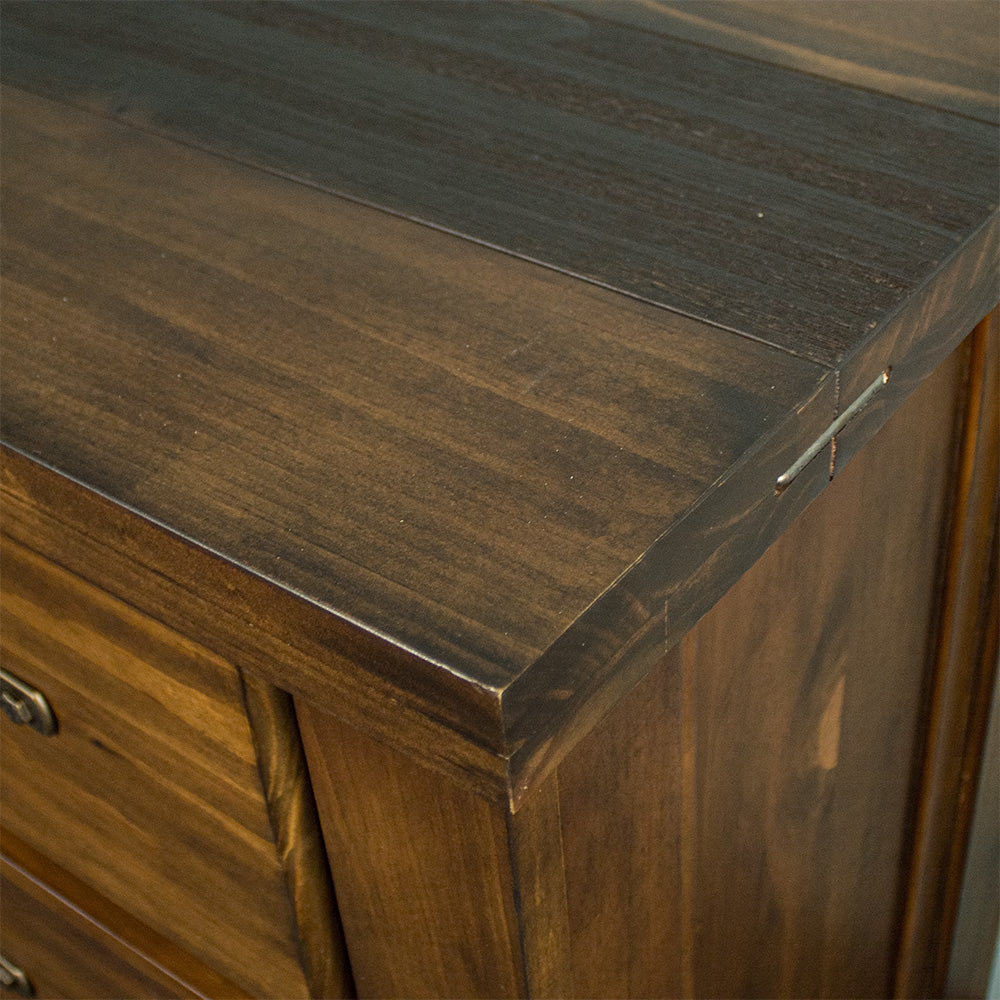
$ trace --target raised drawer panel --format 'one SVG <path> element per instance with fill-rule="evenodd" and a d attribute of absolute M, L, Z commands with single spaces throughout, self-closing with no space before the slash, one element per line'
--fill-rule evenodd
<path fill-rule="evenodd" d="M 291 997 L 308 995 L 298 956 L 295 924 L 261 786 L 254 746 L 236 668 L 15 542 L 3 541 L 2 652 L 4 668 L 40 690 L 49 699 L 58 721 L 58 733 L 50 738 L 3 720 L 4 762 L 0 787 L 5 828 L 119 906 L 255 995 Z"/>

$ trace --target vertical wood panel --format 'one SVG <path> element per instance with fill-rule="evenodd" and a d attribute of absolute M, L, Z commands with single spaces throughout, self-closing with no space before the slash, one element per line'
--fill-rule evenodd
<path fill-rule="evenodd" d="M 558 769 L 568 904 L 572 938 L 575 996 L 675 996 L 682 995 L 684 950 L 682 913 L 680 799 L 682 759 L 677 727 L 680 714 L 680 660 L 675 649 L 570 755 Z"/>
<path fill-rule="evenodd" d="M 961 410 L 968 354 L 967 344 L 944 364 L 789 530 L 660 664 L 559 767 L 558 775 L 576 994 L 592 996 L 886 996 L 891 987 L 906 877 L 930 672 L 929 657 L 941 547 L 949 526 L 955 412 Z"/>
<path fill-rule="evenodd" d="M 928 677 L 927 648 L 937 594 L 935 574 L 950 495 L 952 423 L 963 389 L 965 351 L 959 351 L 924 385 L 803 516 L 682 643 L 686 683 L 695 685 L 697 740 L 696 992 L 703 996 L 886 996 L 890 989 L 898 929 L 898 907 L 911 847 L 908 828 Z"/>
<path fill-rule="evenodd" d="M 953 513 L 951 521 L 934 654 L 935 670 L 914 858 L 895 989 L 898 995 L 941 995 L 945 981 L 968 835 L 998 653 L 998 486 L 1000 475 L 1000 369 L 996 311 L 979 325 L 972 336 L 966 407 L 957 452 Z"/>
<path fill-rule="evenodd" d="M 351 965 L 360 997 L 511 997 L 526 991 L 504 807 L 476 797 L 444 777 L 360 733 L 331 716 L 301 702 L 296 706 L 337 892 Z"/>
<path fill-rule="evenodd" d="M 534 998 L 564 998 L 573 995 L 574 966 L 567 906 L 567 878 L 561 830 L 560 795 L 557 776 L 553 774 L 541 787 L 535 790 L 518 812 L 507 816 L 509 846 L 525 972 L 527 994 Z"/>

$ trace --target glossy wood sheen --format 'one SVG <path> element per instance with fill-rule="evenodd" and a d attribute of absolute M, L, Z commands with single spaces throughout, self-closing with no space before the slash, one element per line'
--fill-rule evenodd
<path fill-rule="evenodd" d="M 136 5 L 12 5 L 5 18 L 5 79 L 390 208 L 831 364 L 853 352 L 996 207 L 997 138 L 993 126 L 671 38 L 672 18 L 649 13 L 641 29 L 603 17 L 601 7 L 553 9 L 542 5 L 360 3 L 329 5 Z"/>
<path fill-rule="evenodd" d="M 51 741 L 4 726 L 3 849 L 28 877 L 204 995 L 224 995 L 228 979 L 256 995 L 515 996 L 910 996 L 942 992 L 997 650 L 997 345 L 988 323 L 962 338 L 996 304 L 998 272 L 996 6 L 895 4 L 555 3 L 5 3 L 0 37 L 3 108 L 0 384 L 6 664 L 52 697 L 63 728 Z M 834 437 L 829 427 L 883 371 L 890 380 Z M 815 440 L 814 457 L 782 493 L 774 485 Z"/>
<path fill-rule="evenodd" d="M 0 777 L 5 827 L 117 904 L 252 992 L 304 997 L 307 993 L 296 950 L 297 936 L 259 780 L 256 758 L 233 667 L 13 542 L 5 542 L 2 646 L 4 666 L 46 694 L 58 719 L 60 733 L 49 739 L 4 721 L 4 764 Z"/>
<path fill-rule="evenodd" d="M 0 855 L 0 916 L 3 926 L 3 954 L 26 973 L 39 999 L 69 997 L 194 998 L 203 996 L 135 950 L 12 863 Z M 3 990 L 3 996 L 16 996 L 15 992 Z"/>

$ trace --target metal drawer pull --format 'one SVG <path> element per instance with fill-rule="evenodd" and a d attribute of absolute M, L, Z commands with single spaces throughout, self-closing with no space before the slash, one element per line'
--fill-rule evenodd
<path fill-rule="evenodd" d="M 43 735 L 54 735 L 58 728 L 57 720 L 45 696 L 7 671 L 0 668 L 0 708 L 16 724 L 27 725 Z"/>
<path fill-rule="evenodd" d="M 21 997 L 32 997 L 36 994 L 30 981 L 22 970 L 0 954 L 0 986 L 15 990 Z"/>
<path fill-rule="evenodd" d="M 891 368 L 886 368 L 872 384 L 868 386 L 854 402 L 844 410 L 814 442 L 806 450 L 787 471 L 778 477 L 775 486 L 775 493 L 782 493 L 799 474 L 836 436 L 871 400 L 874 395 L 888 382 Z"/>

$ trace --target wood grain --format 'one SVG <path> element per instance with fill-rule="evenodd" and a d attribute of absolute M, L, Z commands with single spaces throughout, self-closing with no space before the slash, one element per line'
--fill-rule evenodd
<path fill-rule="evenodd" d="M 29 916 L 13 906 L 11 898 L 0 897 L 0 911 L 7 916 L 2 928 L 5 941 L 25 938 L 23 954 L 25 959 L 37 953 L 40 960 L 27 963 L 40 980 L 35 985 L 41 988 L 45 985 L 44 969 L 60 954 L 69 958 L 73 968 L 65 972 L 76 977 L 93 962 L 99 963 L 98 975 L 107 975 L 106 958 L 99 941 L 92 940 L 94 934 L 116 953 L 129 955 L 134 963 L 146 968 L 151 964 L 160 976 L 166 969 L 168 981 L 200 997 L 246 999 L 250 995 L 163 936 L 148 927 L 39 853 L 6 829 L 1 829 L 0 836 L 3 846 L 2 865 L 17 873 L 14 879 L 33 895 L 38 895 L 46 908 L 46 931 L 37 933 L 32 930 Z M 65 916 L 66 907 L 72 911 L 68 921 L 80 930 L 86 942 L 85 954 L 71 953 L 69 946 L 64 949 L 44 947 L 46 933 L 54 934 Z M 67 996 L 132 996 L 129 990 L 99 990 L 93 981 L 85 988 L 70 992 L 66 983 L 52 995 Z"/>
<path fill-rule="evenodd" d="M 683 760 L 680 649 L 676 645 L 564 760 L 558 770 L 569 933 L 573 958 L 573 997 L 679 997 L 692 995 L 684 966 L 693 956 L 686 933 L 686 868 L 683 802 Z"/>
<path fill-rule="evenodd" d="M 191 998 L 202 996 L 76 909 L 18 867 L 0 855 L 0 914 L 3 920 L 3 953 L 29 977 L 35 995 L 41 999 L 74 997 Z"/>
<path fill-rule="evenodd" d="M 291 696 L 262 680 L 240 672 L 241 690 L 251 729 L 268 810 L 295 917 L 300 962 L 306 973 L 310 997 L 347 998 L 355 995 L 335 897 Z"/>
<path fill-rule="evenodd" d="M 297 936 L 257 770 L 257 762 L 234 668 L 129 607 L 7 539 L 3 539 L 2 648 L 5 668 L 46 694 L 59 721 L 59 735 L 48 739 L 4 721 L 4 767 L 0 776 L 4 826 L 61 867 L 246 990 L 269 995 L 307 996 L 296 947 Z"/>
<path fill-rule="evenodd" d="M 997 131 L 989 125 L 630 27 L 589 12 L 529 5 L 358 4 L 314 6 L 268 5 L 13 5 L 5 16 L 4 79 L 389 208 L 830 364 L 861 343 L 996 205 Z"/>
<path fill-rule="evenodd" d="M 342 913 L 351 964 L 359 995 L 377 997 L 510 997 L 526 995 L 525 970 L 510 862 L 504 806 L 489 803 L 309 705 L 298 704 L 298 716 Z"/>
<path fill-rule="evenodd" d="M 1000 343 L 996 312 L 981 323 L 972 337 L 967 402 L 960 418 L 952 497 L 953 509 L 947 537 L 938 626 L 933 654 L 935 663 L 913 863 L 895 989 L 899 997 L 944 993 L 966 849 L 998 658 L 1000 537 L 998 487 L 1000 480 Z"/>
<path fill-rule="evenodd" d="M 469 738 L 483 718 L 497 726 L 488 703 L 462 701 L 468 690 L 454 683 L 421 684 L 421 661 L 406 650 L 387 645 L 381 637 L 367 634 L 295 594 L 284 591 L 5 446 L 1 451 L 0 475 L 5 531 L 14 539 L 61 563 L 78 576 L 106 590 L 123 589 L 145 613 L 233 663 L 322 704 L 336 703 L 338 711 L 359 728 L 400 744 L 438 770 L 451 774 L 485 797 L 507 799 L 506 761 Z"/>
<path fill-rule="evenodd" d="M 948 524 L 953 446 L 952 416 L 963 393 L 966 353 L 960 350 L 908 402 L 824 494 L 682 643 L 686 683 L 695 688 L 697 863 L 695 874 L 695 983 L 698 996 L 889 996 L 912 840 L 910 832 L 931 667 L 928 652 L 938 594 L 934 569 Z M 891 519 L 870 516 L 892 505 Z"/>
<path fill-rule="evenodd" d="M 6 101 L 7 148 L 16 167 L 6 172 L 5 337 L 4 432 L 7 442 L 340 617 L 347 629 L 390 638 L 404 653 L 376 666 L 491 750 L 504 756 L 521 735 L 504 733 L 499 691 L 529 666 L 672 523 L 749 453 L 763 449 L 771 462 L 805 444 L 829 418 L 829 375 L 817 365 L 422 228 L 221 162 L 95 117 L 12 93 Z M 329 255 L 337 259 L 338 282 L 330 284 Z"/>
<path fill-rule="evenodd" d="M 635 27 L 718 48 L 870 90 L 874 90 L 997 124 L 1000 119 L 1000 82 L 996 39 L 1000 30 L 1000 10 L 988 0 L 823 0 L 728 0 L 724 4 L 713 0 L 646 0 L 640 4 L 610 0 L 556 0 L 561 5 L 627 23 Z"/>
<path fill-rule="evenodd" d="M 562 762 L 557 770 L 575 996 L 889 996 L 912 845 L 911 819 L 918 796 L 919 758 L 932 666 L 928 651 L 939 593 L 933 568 L 951 514 L 952 414 L 963 393 L 968 350 L 961 350 L 919 390 L 854 461 L 671 652 Z M 892 502 L 890 520 L 865 515 Z"/>

